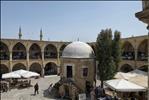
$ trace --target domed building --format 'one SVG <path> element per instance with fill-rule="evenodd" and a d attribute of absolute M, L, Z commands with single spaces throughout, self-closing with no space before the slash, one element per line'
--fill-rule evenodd
<path fill-rule="evenodd" d="M 65 84 L 63 84 L 67 92 L 69 91 L 69 94 L 67 95 L 71 95 L 73 90 L 72 87 L 72 85 L 76 87 L 79 90 L 83 92 L 85 92 L 89 86 L 93 86 L 93 85 L 95 78 L 96 73 L 95 70 L 95 55 L 93 50 L 88 44 L 78 41 L 77 42 L 73 42 L 66 46 L 62 53 L 61 60 L 60 72 L 61 74 L 61 79 L 63 79 L 64 83 Z"/>

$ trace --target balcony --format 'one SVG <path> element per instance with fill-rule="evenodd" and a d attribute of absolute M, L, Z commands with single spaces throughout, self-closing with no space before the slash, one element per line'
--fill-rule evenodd
<path fill-rule="evenodd" d="M 56 59 L 57 58 L 57 54 L 53 52 L 44 52 L 44 58 L 46 59 L 55 58 Z"/>
<path fill-rule="evenodd" d="M 135 58 L 134 53 L 132 52 L 123 52 L 122 57 L 123 60 L 134 60 Z"/>
<path fill-rule="evenodd" d="M 0 52 L 0 60 L 9 60 L 9 55 L 5 52 Z"/>
<path fill-rule="evenodd" d="M 138 53 L 138 60 L 141 61 L 147 61 L 148 56 L 146 55 L 148 54 L 142 53 Z"/>
<path fill-rule="evenodd" d="M 12 59 L 15 60 L 19 60 L 26 59 L 26 53 L 24 52 L 13 52 L 13 54 Z"/>

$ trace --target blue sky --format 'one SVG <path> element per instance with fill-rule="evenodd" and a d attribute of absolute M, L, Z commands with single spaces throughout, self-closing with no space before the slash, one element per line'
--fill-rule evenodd
<path fill-rule="evenodd" d="M 135 17 L 135 13 L 140 11 L 142 10 L 142 6 L 141 1 L 2 1 L 1 4 L 1 34 L 2 38 L 18 38 L 18 32 L 19 26 L 21 26 L 23 35 L 22 39 L 30 39 L 39 40 L 39 34 L 41 27 L 43 31 L 43 39 L 45 40 L 58 41 L 76 41 L 78 37 L 80 41 L 85 41 L 83 42 L 92 41 L 96 41 L 97 36 L 101 29 L 111 28 L 114 32 L 114 30 L 119 30 L 122 34 L 122 38 L 133 36 L 145 35 L 147 34 L 146 25 L 140 21 Z"/>

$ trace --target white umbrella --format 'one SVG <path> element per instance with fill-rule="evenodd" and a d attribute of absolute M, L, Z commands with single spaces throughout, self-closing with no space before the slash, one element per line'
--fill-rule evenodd
<path fill-rule="evenodd" d="M 2 78 L 4 79 L 9 78 L 21 78 L 21 76 L 20 75 L 13 72 L 8 73 L 2 74 Z"/>
<path fill-rule="evenodd" d="M 147 72 L 142 71 L 137 69 L 134 70 L 127 73 L 131 73 L 139 75 L 147 76 Z"/>
<path fill-rule="evenodd" d="M 25 72 L 27 73 L 23 73 L 22 76 L 22 77 L 27 78 L 39 76 L 41 75 L 35 72 Z"/>
<path fill-rule="evenodd" d="M 144 75 L 140 76 L 142 75 L 138 76 L 128 79 L 128 81 L 130 81 L 138 85 L 142 86 L 146 88 L 148 87 L 147 80 L 148 82 L 148 77 L 146 76 L 142 76 Z"/>
<path fill-rule="evenodd" d="M 21 70 L 14 71 L 14 73 L 16 73 L 20 75 L 25 78 L 36 77 L 36 76 L 40 76 L 40 74 L 38 74 L 38 73 L 25 70 L 19 69 Z"/>
<path fill-rule="evenodd" d="M 27 78 L 39 76 L 41 75 L 39 74 L 38 73 L 25 70 L 24 70 L 21 69 L 16 71 L 8 73 L 2 75 L 2 78 L 21 78 L 22 77 Z"/>
<path fill-rule="evenodd" d="M 21 69 L 19 70 L 14 71 L 12 72 L 20 75 L 22 75 L 24 73 L 29 72 L 26 70 Z"/>
<path fill-rule="evenodd" d="M 121 92 L 136 92 L 141 91 L 145 91 L 147 90 L 143 87 L 128 81 L 123 79 L 112 79 L 114 80 L 109 80 L 105 82 L 104 83 L 104 84 L 113 90 Z"/>
<path fill-rule="evenodd" d="M 114 77 L 114 78 L 121 79 L 128 79 L 134 77 L 136 77 L 137 74 L 131 73 L 129 73 L 117 72 L 115 76 Z"/>

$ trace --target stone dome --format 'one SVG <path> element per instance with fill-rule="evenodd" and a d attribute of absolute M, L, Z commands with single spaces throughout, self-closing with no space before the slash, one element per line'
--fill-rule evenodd
<path fill-rule="evenodd" d="M 62 58 L 94 58 L 95 57 L 93 49 L 87 44 L 83 42 L 77 41 L 75 42 L 73 42 L 66 46 L 63 51 L 62 54 Z"/>

